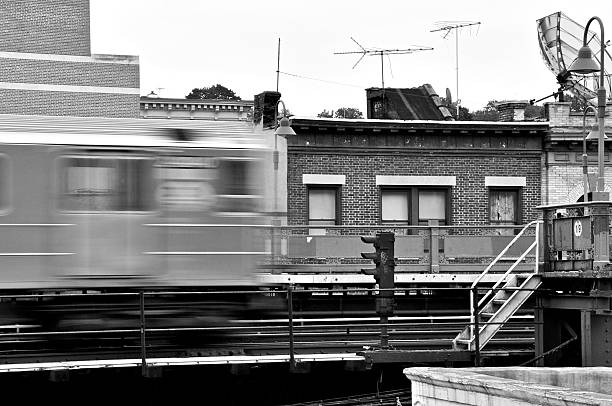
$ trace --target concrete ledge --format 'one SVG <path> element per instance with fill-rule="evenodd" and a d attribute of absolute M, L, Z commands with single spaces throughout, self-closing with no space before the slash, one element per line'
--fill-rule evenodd
<path fill-rule="evenodd" d="M 435 368 L 405 368 L 404 373 L 412 383 L 412 405 L 484 405 L 488 404 L 503 405 L 608 405 L 612 406 L 612 389 L 609 384 L 612 378 L 612 368 L 482 368 L 457 369 Z"/>

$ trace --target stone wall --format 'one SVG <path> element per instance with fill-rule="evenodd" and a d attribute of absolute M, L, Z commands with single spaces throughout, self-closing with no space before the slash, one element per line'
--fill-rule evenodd
<path fill-rule="evenodd" d="M 522 368 L 518 367 L 453 369 L 417 367 L 404 369 L 404 373 L 411 382 L 412 390 L 412 406 L 488 405 L 513 406 L 538 405 L 543 406 L 561 405 L 572 406 L 583 406 L 587 405 L 612 406 L 612 395 L 609 384 L 612 374 L 611 368 Z"/>

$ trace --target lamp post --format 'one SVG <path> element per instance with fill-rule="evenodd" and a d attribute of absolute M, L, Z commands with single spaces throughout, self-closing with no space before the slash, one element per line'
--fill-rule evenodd
<path fill-rule="evenodd" d="M 598 200 L 609 200 L 608 196 L 603 194 L 605 186 L 604 173 L 604 138 L 606 95 L 604 76 L 604 55 L 605 49 L 604 28 L 602 20 L 599 17 L 595 16 L 590 18 L 584 30 L 583 39 L 583 45 L 578 52 L 578 56 L 568 69 L 569 72 L 580 74 L 589 74 L 599 71 L 599 86 L 597 92 L 598 101 L 597 108 L 597 116 L 599 128 L 598 141 L 598 180 L 597 184 Z M 593 53 L 587 44 L 587 40 L 590 24 L 596 20 L 601 28 L 600 47 L 600 62 L 601 66 L 598 65 L 597 61 L 593 59 Z"/>
<path fill-rule="evenodd" d="M 583 198 L 583 202 L 588 202 L 588 194 L 589 190 L 588 183 L 588 158 L 586 146 L 586 141 L 594 138 L 598 136 L 598 132 L 594 132 L 592 129 L 587 136 L 586 129 L 586 115 L 589 110 L 591 110 L 595 113 L 597 113 L 596 109 L 590 105 L 585 108 L 583 115 L 583 152 L 582 156 L 583 176 L 583 185 L 584 189 Z"/>
<path fill-rule="evenodd" d="M 278 180 L 279 158 L 278 144 L 277 137 L 279 136 L 292 136 L 296 135 L 295 131 L 291 128 L 289 120 L 286 116 L 286 107 L 283 101 L 279 99 L 275 105 L 275 113 L 274 118 L 275 122 L 274 141 L 273 159 L 274 171 L 274 186 L 273 184 L 274 192 L 274 209 L 272 223 L 273 226 L 281 226 L 278 216 Z M 277 256 L 276 237 L 276 227 L 273 231 L 272 240 L 272 254 L 274 263 L 276 263 Z M 278 108 L 279 104 L 282 104 L 283 110 L 283 117 L 278 121 Z"/>
<path fill-rule="evenodd" d="M 592 193 L 593 201 L 598 202 L 591 205 L 593 244 L 593 270 L 601 270 L 610 264 L 609 245 L 609 205 L 601 201 L 609 201 L 609 194 L 605 192 L 604 163 L 604 139 L 606 96 L 604 77 L 604 58 L 605 49 L 604 28 L 602 20 L 595 15 L 589 19 L 585 28 L 583 36 L 583 45 L 578 52 L 578 56 L 568 69 L 569 72 L 580 74 L 587 74 L 599 71 L 599 86 L 597 92 L 598 101 L 597 108 L 598 134 L 598 172 L 597 193 Z M 593 58 L 593 54 L 587 43 L 590 24 L 596 20 L 601 29 L 600 46 L 600 67 Z"/>

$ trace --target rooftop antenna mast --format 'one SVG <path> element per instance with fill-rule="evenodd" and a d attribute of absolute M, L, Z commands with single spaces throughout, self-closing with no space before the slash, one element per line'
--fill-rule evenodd
<path fill-rule="evenodd" d="M 460 106 L 461 101 L 459 97 L 459 68 L 458 43 L 459 29 L 471 26 L 480 25 L 482 22 L 473 22 L 443 21 L 434 23 L 438 28 L 432 30 L 429 32 L 437 32 L 444 31 L 443 39 L 449 35 L 452 30 L 455 30 L 456 59 L 456 109 L 457 119 L 459 118 L 459 114 Z"/>
<path fill-rule="evenodd" d="M 429 50 L 434 50 L 430 47 L 424 47 L 416 46 L 411 48 L 401 49 L 375 49 L 373 48 L 369 49 L 364 47 L 355 40 L 354 38 L 350 37 L 352 41 L 356 43 L 361 49 L 360 51 L 351 51 L 335 52 L 334 55 L 357 54 L 361 54 L 361 56 L 353 66 L 353 70 L 357 66 L 366 55 L 374 56 L 379 54 L 381 62 L 381 76 L 382 88 L 384 91 L 384 55 L 410 54 L 415 52 Z"/>

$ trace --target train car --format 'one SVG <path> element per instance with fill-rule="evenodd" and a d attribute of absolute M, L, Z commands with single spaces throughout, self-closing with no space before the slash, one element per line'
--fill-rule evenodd
<path fill-rule="evenodd" d="M 260 136 L 247 123 L 232 123 L 149 120 L 67 118 L 0 115 L 0 290 L 3 294 L 77 290 L 82 291 L 131 291 L 143 289 L 245 288 L 255 284 L 254 271 L 258 258 L 265 254 L 265 244 L 256 234 L 265 220 L 261 215 L 264 204 L 264 162 L 271 160 Z"/>

